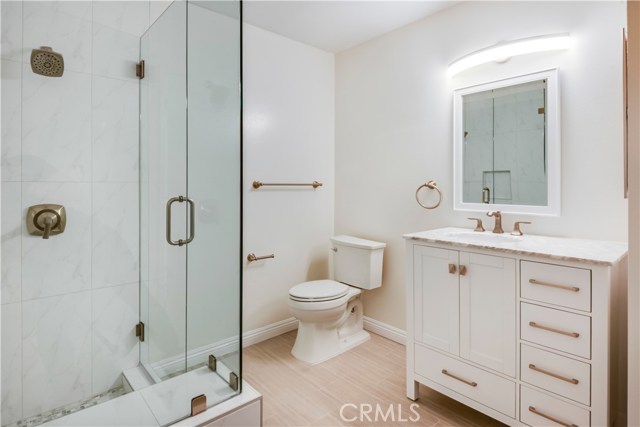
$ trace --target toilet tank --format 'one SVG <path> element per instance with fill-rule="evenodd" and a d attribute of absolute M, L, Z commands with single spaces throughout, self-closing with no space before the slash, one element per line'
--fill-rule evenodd
<path fill-rule="evenodd" d="M 336 236 L 331 238 L 334 254 L 333 264 L 334 280 L 362 289 L 372 289 L 380 287 L 382 283 L 382 274 L 383 250 L 387 244 L 344 235 Z"/>

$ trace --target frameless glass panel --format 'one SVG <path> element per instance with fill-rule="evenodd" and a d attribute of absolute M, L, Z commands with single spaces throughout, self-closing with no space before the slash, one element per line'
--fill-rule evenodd
<path fill-rule="evenodd" d="M 213 375 L 202 389 L 210 406 L 235 394 L 241 375 L 240 356 L 241 258 L 240 254 L 241 218 L 241 113 L 240 92 L 240 1 L 198 1 L 188 3 L 188 195 L 196 203 L 195 238 L 188 246 L 187 269 L 187 364 L 190 369 L 209 370 Z M 217 360 L 215 373 L 207 367 L 211 355 Z"/>
<path fill-rule="evenodd" d="M 174 240 L 185 239 L 187 231 L 187 203 L 174 203 L 171 209 L 171 225 L 167 227 L 167 203 L 169 199 L 186 194 L 187 107 L 186 102 L 186 2 L 174 2 L 141 38 L 141 57 L 145 62 L 145 75 L 140 86 L 140 100 L 141 128 L 140 151 L 141 159 L 140 170 L 141 190 L 140 194 L 141 230 L 140 250 L 141 254 L 141 319 L 145 326 L 145 339 L 141 346 L 141 361 L 150 375 L 158 382 L 185 371 L 186 313 L 186 246 L 173 246 L 167 243 L 167 238 Z"/>

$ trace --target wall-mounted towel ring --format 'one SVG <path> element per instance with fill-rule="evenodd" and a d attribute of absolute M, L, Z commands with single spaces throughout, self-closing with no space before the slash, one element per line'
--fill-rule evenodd
<path fill-rule="evenodd" d="M 433 209 L 437 208 L 440 204 L 442 200 L 442 194 L 441 190 L 437 186 L 437 182 L 430 180 L 424 184 L 419 187 L 416 191 L 416 195 L 415 195 L 417 203 L 422 207 L 426 209 Z M 436 204 L 432 206 L 427 206 L 421 203 L 418 196 L 419 193 L 422 188 L 427 188 L 431 190 L 434 190 L 438 192 L 438 200 Z"/>

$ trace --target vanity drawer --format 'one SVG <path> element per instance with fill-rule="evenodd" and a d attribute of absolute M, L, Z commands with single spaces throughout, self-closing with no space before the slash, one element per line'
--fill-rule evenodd
<path fill-rule="evenodd" d="M 533 300 L 584 311 L 591 311 L 591 270 L 535 262 L 521 261 L 521 294 L 522 298 Z"/>
<path fill-rule="evenodd" d="M 528 341 L 586 358 L 591 358 L 591 321 L 590 317 L 521 302 L 521 336 L 522 340 Z"/>
<path fill-rule="evenodd" d="M 590 426 L 590 411 L 565 402 L 533 389 L 521 385 L 520 402 L 520 421 L 530 426 L 543 426 L 586 427 Z"/>
<path fill-rule="evenodd" d="M 515 418 L 516 397 L 515 399 L 516 384 L 511 381 L 424 347 L 416 344 L 415 349 L 415 372 L 420 375 L 510 417 Z"/>
<path fill-rule="evenodd" d="M 521 380 L 586 405 L 590 405 L 591 365 L 525 345 L 521 345 Z"/>

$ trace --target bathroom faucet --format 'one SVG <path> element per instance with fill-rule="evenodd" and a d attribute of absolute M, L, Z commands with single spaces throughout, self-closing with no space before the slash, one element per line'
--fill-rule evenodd
<path fill-rule="evenodd" d="M 491 211 L 487 213 L 487 216 L 492 217 L 492 215 L 495 219 L 495 227 L 494 225 L 493 233 L 501 234 L 505 232 L 502 228 L 501 221 L 501 212 L 499 211 Z"/>

